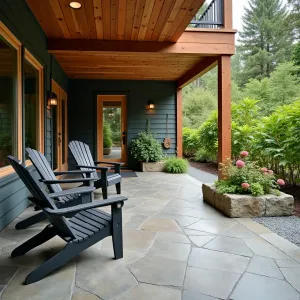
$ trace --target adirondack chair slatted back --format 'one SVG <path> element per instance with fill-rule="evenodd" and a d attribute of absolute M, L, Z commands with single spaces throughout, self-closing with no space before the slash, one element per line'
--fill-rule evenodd
<path fill-rule="evenodd" d="M 69 148 L 77 164 L 78 165 L 91 166 L 95 166 L 93 158 L 90 149 L 88 145 L 82 142 L 78 141 L 71 141 L 69 144 Z M 92 176 L 90 177 L 98 179 L 99 178 L 97 173 L 96 171 L 90 175 Z M 88 168 L 79 168 L 82 170 L 92 170 L 87 167 Z M 84 177 L 86 177 L 86 174 L 83 174 Z"/>
<path fill-rule="evenodd" d="M 54 202 L 47 194 L 43 189 L 41 185 L 37 179 L 32 175 L 32 171 L 30 172 L 26 166 L 17 159 L 12 156 L 8 156 L 7 158 L 9 162 L 21 179 L 32 195 L 33 195 L 32 202 L 42 208 L 46 214 L 49 220 L 55 227 L 60 234 L 65 237 L 69 237 L 75 240 L 77 237 L 69 226 L 65 218 L 60 216 L 55 216 L 48 213 L 43 209 L 46 208 L 57 209 L 57 208 Z"/>
<path fill-rule="evenodd" d="M 30 159 L 37 170 L 41 178 L 45 179 L 46 180 L 57 180 L 57 179 L 50 166 L 49 163 L 44 155 L 40 152 L 36 150 L 30 148 L 26 148 L 26 152 L 28 153 Z M 58 192 L 62 191 L 61 185 L 57 184 L 52 184 L 48 186 L 48 187 L 51 192 Z"/>

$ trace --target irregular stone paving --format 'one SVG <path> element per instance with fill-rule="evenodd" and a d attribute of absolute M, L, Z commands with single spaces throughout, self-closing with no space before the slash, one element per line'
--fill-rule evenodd
<path fill-rule="evenodd" d="M 21 243 L 42 230 L 47 222 L 40 223 L 25 230 L 17 231 L 13 228 L 17 222 L 33 214 L 33 208 L 30 207 L 0 233 L 0 295 L 2 300 L 67 300 L 94 300 L 101 299 L 110 300 L 212 300 L 217 299 L 250 300 L 300 300 L 300 248 L 277 235 L 268 229 L 250 219 L 229 219 L 202 201 L 201 183 L 188 175 L 173 175 L 161 173 L 139 173 L 137 178 L 123 178 L 122 194 L 129 198 L 123 209 L 124 258 L 117 261 L 113 259 L 112 238 L 107 238 L 80 254 L 76 259 L 39 282 L 26 286 L 22 284 L 29 272 L 63 248 L 65 244 L 60 238 L 56 237 L 33 250 L 24 256 L 13 259 L 9 257 L 12 250 Z M 96 190 L 94 199 L 102 199 L 101 190 Z M 113 187 L 109 189 L 109 196 L 115 195 L 115 191 Z M 106 211 L 111 211 L 107 206 Z"/>

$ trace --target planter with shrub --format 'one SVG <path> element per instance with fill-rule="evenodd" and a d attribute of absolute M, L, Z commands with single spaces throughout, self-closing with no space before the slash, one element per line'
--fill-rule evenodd
<path fill-rule="evenodd" d="M 156 140 L 154 135 L 150 131 L 150 122 L 148 121 L 147 131 L 139 133 L 137 137 L 132 141 L 131 153 L 136 160 L 140 162 L 141 166 L 141 170 L 144 172 L 150 172 L 148 171 L 157 172 L 163 170 L 164 163 L 161 161 L 163 156 L 162 147 L 160 143 Z"/>
<path fill-rule="evenodd" d="M 104 124 L 103 129 L 103 154 L 105 155 L 109 155 L 111 153 L 112 147 L 112 134 L 110 126 L 108 124 Z"/>
<path fill-rule="evenodd" d="M 225 179 L 219 180 L 214 184 L 203 184 L 202 188 L 203 192 L 203 199 L 229 217 L 247 217 L 270 216 L 284 216 L 293 214 L 294 206 L 294 198 L 290 195 L 284 194 L 278 189 L 286 183 L 281 179 L 276 179 L 273 171 L 266 168 L 260 168 L 256 163 L 249 160 L 247 151 L 242 151 L 238 160 L 234 164 L 230 161 L 221 166 Z"/>
<path fill-rule="evenodd" d="M 171 157 L 167 159 L 166 160 L 164 166 L 164 171 L 168 173 L 172 173 L 176 174 L 181 173 L 186 173 L 188 169 L 188 164 L 187 160 L 183 159 L 184 158 Z"/>

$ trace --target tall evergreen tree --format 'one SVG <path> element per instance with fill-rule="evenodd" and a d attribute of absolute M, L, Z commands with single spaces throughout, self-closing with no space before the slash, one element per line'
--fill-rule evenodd
<path fill-rule="evenodd" d="M 290 12 L 288 20 L 293 28 L 293 29 L 296 39 L 298 39 L 299 42 L 300 40 L 300 0 L 288 0 L 289 5 L 290 3 L 291 8 L 291 12 Z"/>
<path fill-rule="evenodd" d="M 242 84 L 244 84 L 251 78 L 261 79 L 265 77 L 269 77 L 271 73 L 276 67 L 280 63 L 290 58 L 291 54 L 292 33 L 290 28 L 287 24 L 287 17 L 288 15 L 286 6 L 282 4 L 282 0 L 249 0 L 248 5 L 250 7 L 245 8 L 245 12 L 243 18 L 243 28 L 239 40 L 242 59 L 243 63 Z"/>

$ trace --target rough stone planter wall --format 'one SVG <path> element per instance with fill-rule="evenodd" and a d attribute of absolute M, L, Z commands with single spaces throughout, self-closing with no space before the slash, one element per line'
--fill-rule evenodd
<path fill-rule="evenodd" d="M 276 216 L 287 216 L 293 214 L 294 206 L 294 200 L 293 196 L 283 193 L 279 196 L 271 195 L 265 195 L 256 197 L 251 195 L 225 194 L 221 194 L 217 193 L 214 184 L 203 184 L 202 188 L 204 201 L 208 203 L 229 217 L 235 218 L 244 217 Z"/>
<path fill-rule="evenodd" d="M 141 162 L 141 170 L 144 172 L 162 172 L 164 168 L 164 162 Z"/>

